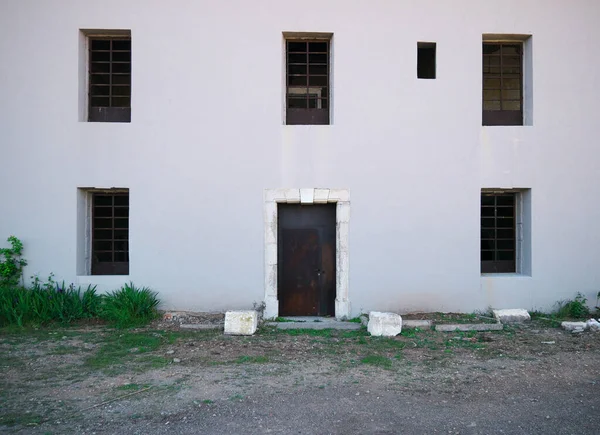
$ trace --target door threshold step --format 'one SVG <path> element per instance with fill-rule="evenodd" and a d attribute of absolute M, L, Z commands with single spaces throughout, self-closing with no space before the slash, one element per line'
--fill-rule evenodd
<path fill-rule="evenodd" d="M 339 321 L 334 318 L 308 316 L 306 317 L 284 317 L 285 321 L 273 322 L 266 322 L 265 324 L 269 326 L 275 326 L 279 329 L 307 329 L 318 330 L 327 329 L 350 330 L 359 330 L 362 326 L 362 324 L 343 321 Z"/>

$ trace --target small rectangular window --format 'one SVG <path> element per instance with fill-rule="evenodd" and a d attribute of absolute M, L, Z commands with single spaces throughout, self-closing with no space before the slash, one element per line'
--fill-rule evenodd
<path fill-rule="evenodd" d="M 118 36 L 88 36 L 88 56 L 89 60 L 88 73 L 88 101 L 89 105 L 88 114 L 88 122 L 131 122 L 131 35 Z"/>
<path fill-rule="evenodd" d="M 420 79 L 436 79 L 436 43 L 430 42 L 418 42 L 417 47 L 417 77 Z"/>
<path fill-rule="evenodd" d="M 92 204 L 91 222 L 92 248 L 91 275 L 129 275 L 129 190 L 108 191 L 93 191 L 91 195 Z"/>
<path fill-rule="evenodd" d="M 291 38 L 285 40 L 286 46 L 286 125 L 326 125 L 330 123 L 330 38 L 302 39 Z"/>
<path fill-rule="evenodd" d="M 518 41 L 508 42 L 483 42 L 483 125 L 523 125 L 523 43 Z"/>

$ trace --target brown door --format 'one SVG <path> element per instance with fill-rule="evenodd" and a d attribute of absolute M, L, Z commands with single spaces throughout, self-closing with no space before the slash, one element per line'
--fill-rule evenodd
<path fill-rule="evenodd" d="M 287 205 L 281 204 L 278 211 L 278 288 L 279 310 L 281 316 L 334 316 L 335 284 L 335 215 L 336 209 L 335 204 L 319 205 Z"/>

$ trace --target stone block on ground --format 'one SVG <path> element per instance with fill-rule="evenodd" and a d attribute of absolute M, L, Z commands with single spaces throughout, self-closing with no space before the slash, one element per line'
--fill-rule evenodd
<path fill-rule="evenodd" d="M 402 326 L 406 329 L 412 329 L 416 328 L 423 329 L 427 329 L 425 330 L 431 329 L 433 323 L 432 320 L 409 320 L 403 319 Z"/>
<path fill-rule="evenodd" d="M 595 319 L 589 319 L 586 323 L 587 326 L 590 331 L 596 332 L 600 332 L 600 322 L 599 322 Z"/>
<path fill-rule="evenodd" d="M 532 320 L 527 310 L 523 309 L 500 309 L 498 310 L 493 310 L 493 314 L 495 318 L 499 321 L 504 324 L 509 323 L 520 323 Z"/>
<path fill-rule="evenodd" d="M 231 335 L 252 335 L 256 332 L 258 325 L 258 315 L 257 311 L 251 310 L 246 311 L 227 311 L 225 315 L 225 320 L 224 333 Z"/>
<path fill-rule="evenodd" d="M 561 327 L 564 329 L 568 331 L 575 332 L 582 332 L 587 329 L 588 326 L 586 322 L 573 322 L 565 321 L 561 323 Z"/>
<path fill-rule="evenodd" d="M 494 331 L 503 330 L 503 326 L 502 323 L 491 323 L 489 324 L 483 323 L 479 324 L 447 324 L 435 325 L 435 331 L 441 332 L 470 331 Z"/>
<path fill-rule="evenodd" d="M 369 313 L 369 319 L 367 329 L 372 336 L 395 336 L 401 333 L 402 327 L 402 320 L 401 316 L 395 313 L 385 312 L 377 312 L 373 311 Z"/>

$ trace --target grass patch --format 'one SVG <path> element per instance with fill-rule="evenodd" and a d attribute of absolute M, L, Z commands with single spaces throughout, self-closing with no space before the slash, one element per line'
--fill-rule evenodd
<path fill-rule="evenodd" d="M 392 361 L 388 358 L 384 356 L 371 354 L 373 355 L 367 355 L 359 361 L 363 364 L 371 365 L 388 369 L 392 367 Z"/>
<path fill-rule="evenodd" d="M 156 356 L 139 357 L 140 354 L 156 351 L 163 345 L 168 343 L 168 339 L 160 334 L 144 332 L 142 333 L 131 333 L 115 334 L 108 336 L 100 349 L 94 355 L 89 357 L 84 361 L 84 365 L 92 369 L 101 370 L 135 361 L 141 364 L 141 368 L 158 368 L 163 366 L 169 361 L 164 358 Z"/>
<path fill-rule="evenodd" d="M 266 356 L 248 356 L 244 355 L 239 357 L 235 360 L 235 363 L 239 364 L 256 363 L 268 363 L 270 359 Z"/>
<path fill-rule="evenodd" d="M 334 334 L 334 329 L 311 329 L 299 328 L 297 329 L 287 329 L 277 330 L 276 333 L 280 334 L 284 334 L 292 336 L 298 336 L 303 335 L 307 336 L 331 338 Z"/>
<path fill-rule="evenodd" d="M 132 383 L 130 384 L 125 384 L 120 386 L 116 388 L 116 390 L 121 391 L 127 391 L 125 392 L 134 391 L 141 390 L 141 389 L 149 387 L 149 384 L 142 385 L 140 384 Z"/>
<path fill-rule="evenodd" d="M 0 425 L 11 427 L 18 425 L 25 426 L 35 426 L 39 425 L 42 421 L 42 417 L 31 413 L 2 413 L 0 416 Z"/>
<path fill-rule="evenodd" d="M 546 327 L 559 328 L 562 320 L 557 318 L 554 314 L 549 314 L 537 311 L 530 312 L 531 321 L 539 322 L 542 325 Z"/>
<path fill-rule="evenodd" d="M 76 354 L 81 352 L 81 348 L 74 346 L 68 346 L 60 345 L 55 348 L 48 353 L 51 355 L 65 355 Z"/>

